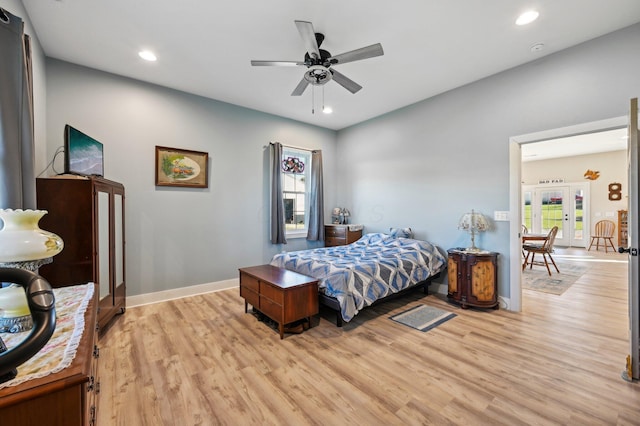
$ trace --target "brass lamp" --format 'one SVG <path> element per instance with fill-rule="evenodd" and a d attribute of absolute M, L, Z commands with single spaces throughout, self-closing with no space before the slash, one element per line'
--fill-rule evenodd
<path fill-rule="evenodd" d="M 482 250 L 475 246 L 475 236 L 476 232 L 483 232 L 489 229 L 489 223 L 485 217 L 481 214 L 476 212 L 472 209 L 470 213 L 466 213 L 459 219 L 458 229 L 462 229 L 469 232 L 471 235 L 471 247 L 467 248 L 466 251 L 471 252 L 478 252 Z"/>

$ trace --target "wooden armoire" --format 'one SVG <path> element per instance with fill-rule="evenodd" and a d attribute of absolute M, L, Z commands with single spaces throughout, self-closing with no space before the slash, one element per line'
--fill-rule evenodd
<path fill-rule="evenodd" d="M 86 177 L 70 175 L 62 175 L 51 178 L 37 178 L 37 209 L 49 211 L 39 222 L 41 228 L 55 233 L 63 239 L 64 245 L 62 252 L 54 257 L 52 263 L 40 267 L 39 274 L 49 281 L 53 287 L 60 287 L 95 282 L 99 287 L 98 325 L 103 330 L 116 315 L 125 311 L 126 286 L 125 280 L 125 190 L 122 184 L 99 177 Z"/>

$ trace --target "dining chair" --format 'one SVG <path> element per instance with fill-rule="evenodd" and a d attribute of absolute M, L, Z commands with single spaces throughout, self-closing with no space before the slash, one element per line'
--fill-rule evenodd
<path fill-rule="evenodd" d="M 551 273 L 548 260 L 550 260 L 558 273 L 560 273 L 559 269 L 551 255 L 558 230 L 558 226 L 554 226 L 547 235 L 542 244 L 535 244 L 531 243 L 523 244 L 523 249 L 526 253 L 525 259 L 522 268 L 525 269 L 528 264 L 531 270 L 534 265 L 546 266 L 549 276 Z M 543 258 L 543 261 L 535 261 L 535 254 L 541 254 Z"/>
<path fill-rule="evenodd" d="M 521 225 L 521 235 L 529 234 L 528 233 L 528 229 L 525 224 Z M 523 259 L 526 255 L 524 249 L 522 249 L 522 251 Z"/>
<path fill-rule="evenodd" d="M 600 241 L 602 240 L 605 249 L 605 253 L 608 252 L 608 246 L 610 245 L 615 253 L 616 249 L 612 240 L 614 233 L 615 227 L 615 223 L 610 220 L 601 220 L 596 223 L 595 227 L 595 231 L 591 238 L 591 242 L 589 246 L 588 251 L 589 251 L 595 242 L 596 246 L 596 250 L 598 250 L 600 245 Z"/>

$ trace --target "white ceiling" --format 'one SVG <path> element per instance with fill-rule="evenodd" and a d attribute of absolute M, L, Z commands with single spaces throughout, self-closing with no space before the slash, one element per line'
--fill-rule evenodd
<path fill-rule="evenodd" d="M 526 144 L 521 145 L 521 157 L 523 162 L 544 160 L 553 158 L 568 157 L 579 155 L 595 154 L 605 152 L 622 150 L 626 150 L 628 140 L 627 136 L 628 132 L 626 128 L 607 130 L 608 131 L 578 135 L 567 137 Z"/>
<path fill-rule="evenodd" d="M 400 2 L 376 0 L 267 0 L 220 1 L 184 0 L 179 2 L 166 0 L 22 0 L 47 56 L 332 129 L 340 129 L 533 60 L 640 21 L 640 0 L 404 0 Z M 312 94 L 311 86 L 301 97 L 289 96 L 303 75 L 304 67 L 251 67 L 250 59 L 302 61 L 305 49 L 293 20 L 308 20 L 326 37 L 322 47 L 334 55 L 376 43 L 382 43 L 385 55 L 339 66 L 335 68 L 365 88 L 353 95 L 333 81 L 325 85 L 325 104 L 333 107 L 335 113 L 327 115 L 320 113 L 322 89 L 315 90 L 316 114 L 311 114 Z M 517 16 L 532 7 L 540 12 L 540 18 L 529 26 L 519 27 L 514 22 Z M 136 56 L 140 49 L 152 49 L 159 60 L 151 64 Z M 530 47 L 544 42 L 543 51 L 532 52 Z"/>

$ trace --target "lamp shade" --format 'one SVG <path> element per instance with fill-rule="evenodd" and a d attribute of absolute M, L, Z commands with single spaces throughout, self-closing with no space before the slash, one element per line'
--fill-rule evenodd
<path fill-rule="evenodd" d="M 0 263 L 7 263 L 33 261 L 52 257 L 62 251 L 64 245 L 62 239 L 57 235 L 39 228 L 38 221 L 48 212 L 44 210 L 23 210 L 1 209 L 0 217 L 4 225 L 0 231 Z"/>
<path fill-rule="evenodd" d="M 461 217 L 459 221 L 458 228 L 469 232 L 471 235 L 471 247 L 467 248 L 467 251 L 481 251 L 475 245 L 475 232 L 483 232 L 488 230 L 490 226 L 488 221 L 485 216 L 480 213 L 475 212 L 473 209 L 470 213 L 466 213 Z"/>
<path fill-rule="evenodd" d="M 458 228 L 471 232 L 469 231 L 483 232 L 489 229 L 489 223 L 483 215 L 472 210 L 472 212 L 464 214 L 460 219 Z"/>

